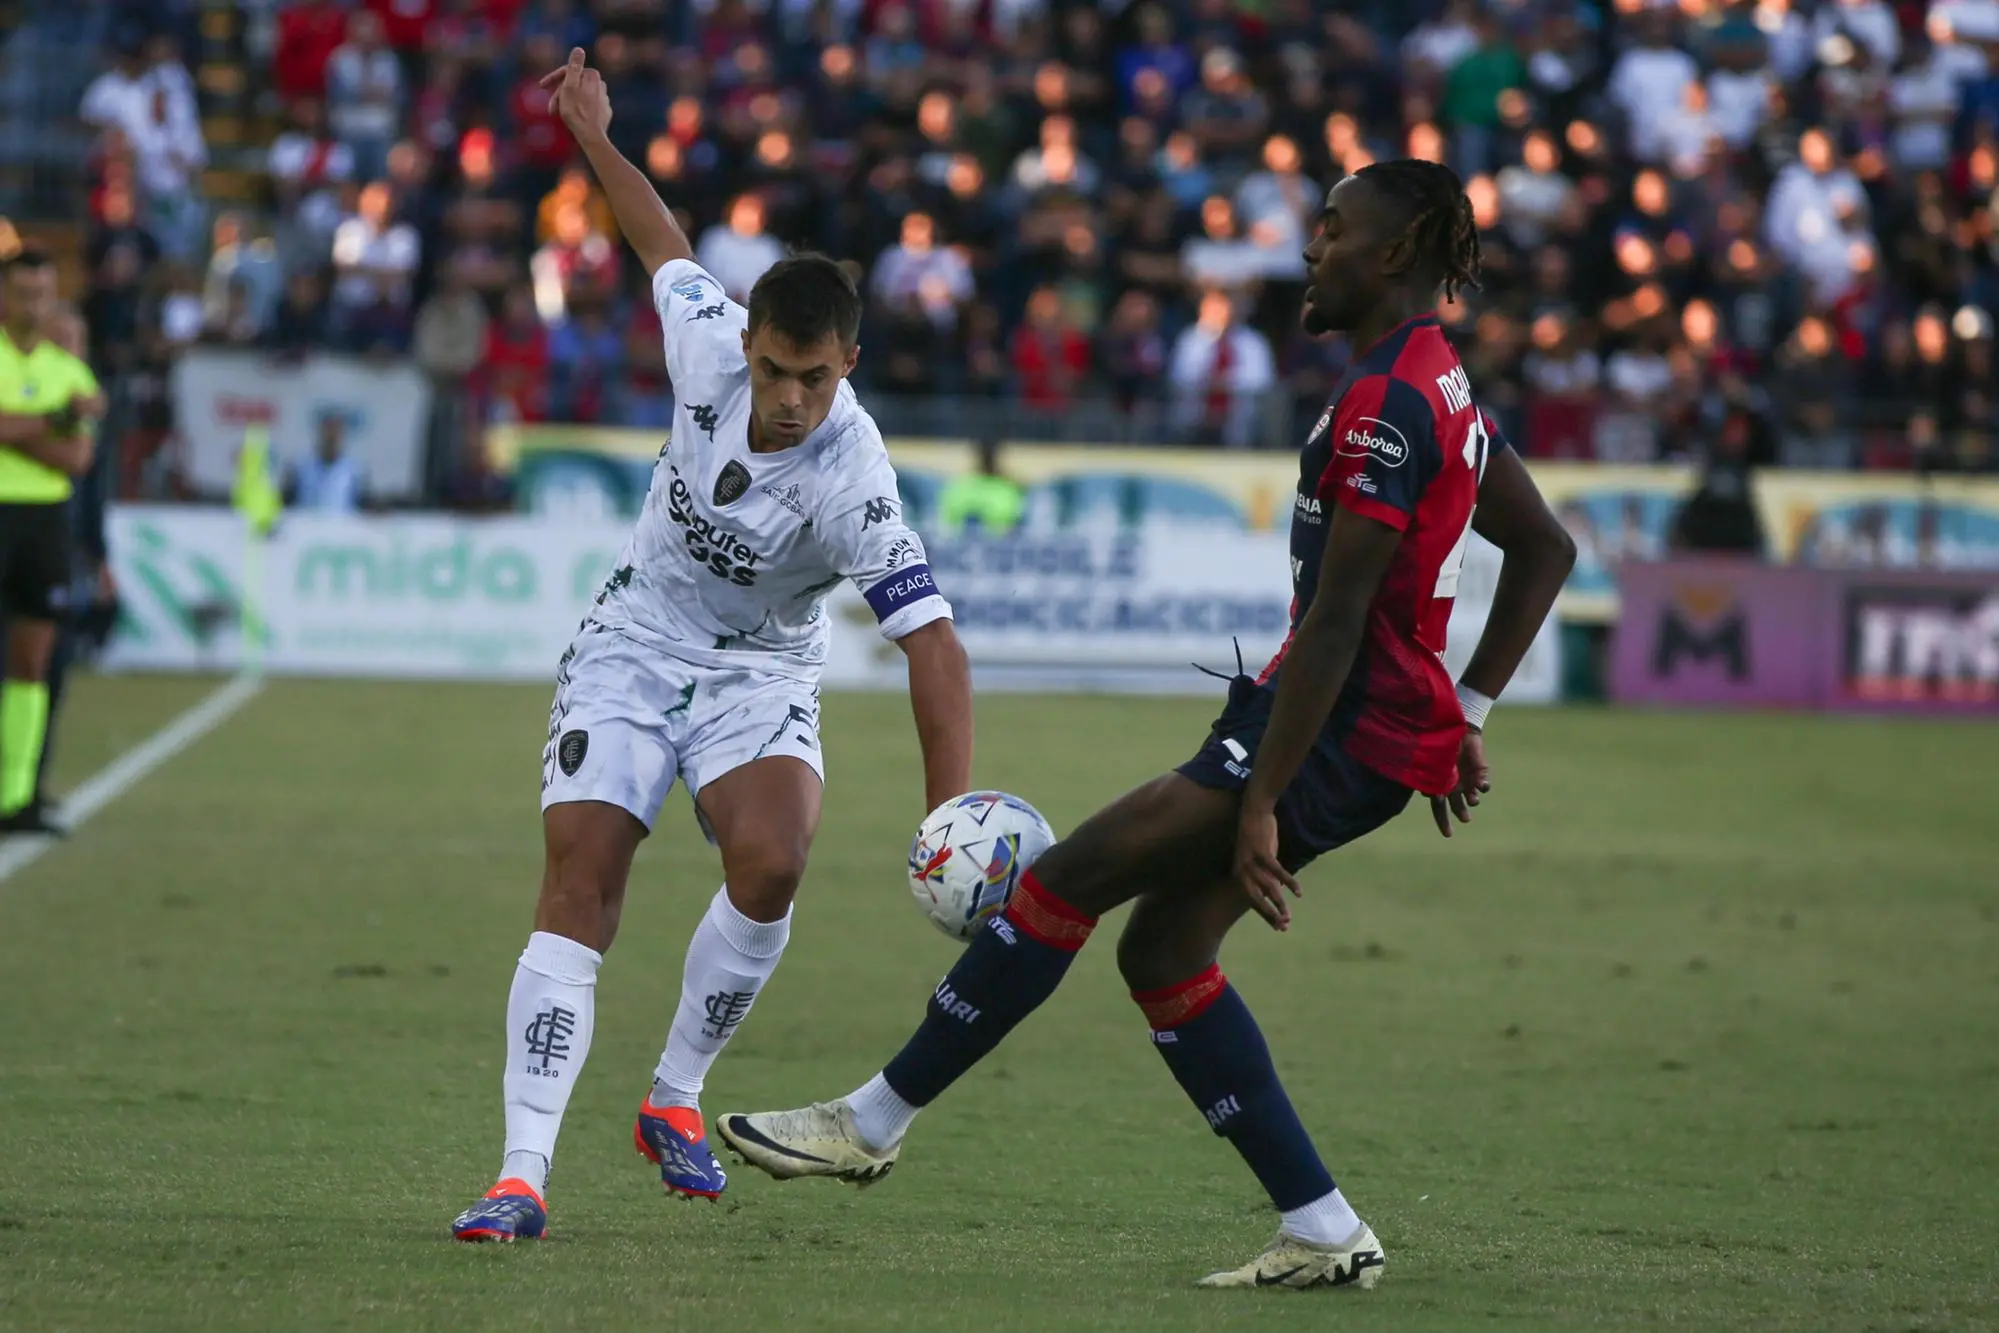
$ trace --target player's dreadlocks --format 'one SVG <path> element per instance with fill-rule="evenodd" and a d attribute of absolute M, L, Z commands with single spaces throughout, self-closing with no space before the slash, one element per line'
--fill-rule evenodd
<path fill-rule="evenodd" d="M 1401 159 L 1371 164 L 1355 174 L 1402 201 L 1413 213 L 1408 228 L 1415 246 L 1419 267 L 1440 274 L 1440 281 L 1445 298 L 1454 302 L 1461 287 L 1479 287 L 1480 245 L 1473 210 L 1458 176 L 1448 166 L 1420 159 Z"/>

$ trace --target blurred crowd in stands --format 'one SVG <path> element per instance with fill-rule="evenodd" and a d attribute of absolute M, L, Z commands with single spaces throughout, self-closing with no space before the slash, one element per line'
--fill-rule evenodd
<path fill-rule="evenodd" d="M 1299 333 L 1303 244 L 1328 186 L 1370 161 L 1407 154 L 1447 161 L 1465 178 L 1483 232 L 1484 284 L 1440 313 L 1459 340 L 1480 394 L 1530 455 L 1640 462 L 1683 456 L 1970 472 L 1995 468 L 1993 312 L 1999 309 L 1999 0 L 1354 0 L 1141 0 L 1130 5 L 1027 0 L 244 0 L 239 64 L 283 132 L 251 147 L 265 189 L 250 205 L 208 204 L 196 8 L 132 3 L 80 114 L 101 132 L 91 168 L 88 317 L 98 361 L 141 374 L 191 344 L 414 357 L 455 405 L 442 440 L 444 500 L 475 473 L 477 428 L 493 419 L 665 426 L 672 405 L 645 283 L 536 79 L 581 44 L 611 84 L 614 138 L 678 212 L 702 262 L 739 299 L 786 247 L 816 247 L 849 262 L 870 300 L 857 385 L 888 431 L 957 434 L 986 410 L 1012 435 L 1295 447 L 1352 350 Z"/>

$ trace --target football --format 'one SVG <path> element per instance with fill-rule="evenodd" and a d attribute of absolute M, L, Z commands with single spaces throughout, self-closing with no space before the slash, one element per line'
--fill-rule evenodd
<path fill-rule="evenodd" d="M 908 865 L 910 887 L 921 910 L 938 929 L 958 941 L 968 941 L 980 924 L 1003 908 L 1020 876 L 1056 839 L 1052 828 L 1039 812 L 1021 798 L 997 791 L 976 791 L 943 803 L 924 820 L 911 844 Z"/>

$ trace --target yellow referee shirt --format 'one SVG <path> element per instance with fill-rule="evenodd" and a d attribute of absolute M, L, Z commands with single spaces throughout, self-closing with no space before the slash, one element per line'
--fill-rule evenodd
<path fill-rule="evenodd" d="M 94 397 L 100 387 L 88 365 L 46 337 L 23 354 L 4 330 L 0 330 L 0 414 L 40 415 L 59 411 L 76 399 Z M 71 478 L 12 449 L 0 445 L 0 503 L 28 504 L 61 503 L 69 498 L 73 490 Z"/>

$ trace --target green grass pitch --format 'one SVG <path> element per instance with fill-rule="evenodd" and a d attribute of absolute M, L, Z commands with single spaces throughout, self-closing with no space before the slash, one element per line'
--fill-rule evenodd
<path fill-rule="evenodd" d="M 1275 1224 L 1253 1181 L 1169 1081 L 1099 941 L 1055 1000 L 915 1126 L 897 1174 L 870 1192 L 737 1173 L 721 1205 L 668 1203 L 630 1143 L 630 1122 L 672 1012 L 684 942 L 720 875 L 678 793 L 641 857 L 551 1186 L 553 1240 L 508 1248 L 453 1245 L 446 1226 L 499 1164 L 501 1017 L 540 870 L 536 788 L 546 689 L 281 681 L 0 892 L 0 1329 L 1146 1330 L 1427 1329 L 1977 1330 L 1999 1325 L 1999 835 L 1991 726 L 1501 709 L 1490 732 L 1497 791 L 1471 828 L 1446 844 L 1421 810 L 1313 868 L 1288 937 L 1246 923 L 1224 954 L 1336 1176 L 1388 1248 L 1386 1278 L 1373 1293 L 1206 1293 L 1191 1281 L 1255 1253 Z M 901 859 L 922 805 L 912 730 L 899 696 L 828 698 L 829 799 L 790 954 L 709 1083 L 709 1111 L 787 1106 L 849 1090 L 895 1050 L 954 953 L 908 902 Z M 1033 799 L 1060 828 L 1192 751 L 1212 702 L 982 696 L 979 779 Z M 64 726 L 69 783 L 92 771 L 206 692 L 212 681 L 83 680 Z"/>

